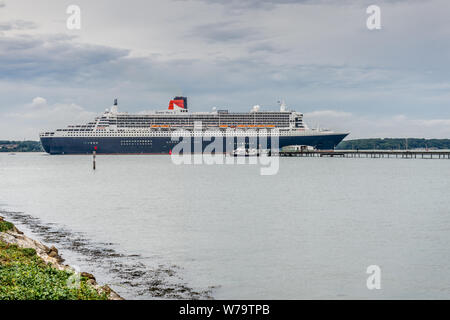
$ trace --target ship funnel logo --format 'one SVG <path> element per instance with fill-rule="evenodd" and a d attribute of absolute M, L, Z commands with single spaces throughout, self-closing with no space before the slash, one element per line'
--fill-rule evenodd
<path fill-rule="evenodd" d="M 169 102 L 169 105 L 168 110 L 187 110 L 187 98 L 185 97 L 175 97 L 174 99 Z"/>

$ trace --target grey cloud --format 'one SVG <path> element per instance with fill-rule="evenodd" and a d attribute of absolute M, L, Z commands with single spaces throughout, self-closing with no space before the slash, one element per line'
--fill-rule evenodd
<path fill-rule="evenodd" d="M 268 42 L 261 42 L 249 46 L 248 51 L 251 53 L 274 53 L 278 54 L 284 52 L 286 52 L 286 49 L 283 49 L 272 44 Z"/>
<path fill-rule="evenodd" d="M 250 10 L 270 10 L 277 6 L 281 5 L 292 4 L 319 4 L 324 2 L 328 2 L 331 0 L 196 0 L 207 4 L 218 5 L 223 6 L 229 14 L 234 15 L 240 15 Z M 176 1 L 185 2 L 191 0 L 174 0 Z M 352 0 L 340 0 L 341 3 L 348 1 Z"/>
<path fill-rule="evenodd" d="M 38 25 L 34 23 L 29 21 L 19 20 L 14 20 L 16 21 L 12 21 L 1 23 L 0 24 L 0 31 L 20 30 L 25 30 L 36 29 Z M 0 6 L 1 8 L 1 3 Z"/>
<path fill-rule="evenodd" d="M 256 39 L 261 36 L 258 30 L 248 27 L 243 27 L 236 23 L 230 22 L 222 22 L 218 23 L 203 24 L 196 26 L 188 33 L 192 36 L 199 37 L 209 41 L 220 42 L 236 41 L 240 41 Z"/>
<path fill-rule="evenodd" d="M 317 106 L 331 108 L 337 103 L 346 103 L 344 111 L 352 111 L 363 103 L 380 111 L 388 111 L 392 104 L 401 101 L 397 110 L 411 110 L 413 97 L 395 94 L 404 91 L 404 88 L 415 84 L 418 92 L 425 93 L 418 79 L 408 75 L 409 81 L 405 82 L 405 73 L 398 73 L 394 70 L 333 65 L 307 65 L 299 63 L 293 64 L 288 63 L 275 65 L 264 62 L 264 57 L 244 55 L 238 58 L 194 59 L 161 60 L 157 57 L 133 58 L 129 56 L 129 51 L 110 47 L 80 44 L 75 37 L 62 36 L 32 37 L 17 36 L 17 37 L 0 38 L 0 79 L 12 83 L 25 81 L 41 88 L 39 95 L 46 96 L 58 94 L 64 97 L 64 92 L 77 92 L 78 100 L 72 102 L 99 110 L 98 102 L 108 100 L 117 95 L 129 102 L 128 111 L 139 111 L 151 99 L 164 106 L 168 97 L 173 94 L 183 93 L 193 97 L 197 111 L 208 110 L 212 105 L 221 106 L 225 103 L 234 110 L 245 111 L 249 105 L 256 103 L 264 104 L 269 101 L 275 102 L 281 93 L 291 105 L 303 105 L 302 111 L 312 110 L 305 104 L 313 103 Z M 261 43 L 259 50 L 274 50 Z M 46 87 L 53 93 L 46 93 Z M 429 91 L 426 96 L 433 95 Z"/>
<path fill-rule="evenodd" d="M 199 0 L 206 3 L 223 5 L 230 9 L 235 13 L 241 13 L 249 9 L 259 9 L 270 10 L 277 6 L 284 5 L 290 5 L 294 4 L 303 5 L 336 5 L 334 6 L 352 5 L 367 6 L 375 3 L 373 0 L 225 0 L 227 1 L 219 0 Z M 407 2 L 412 2 L 429 1 L 431 0 L 378 0 L 377 4 L 384 3 Z M 180 1 L 186 1 L 184 0 L 177 0 Z"/>
<path fill-rule="evenodd" d="M 315 3 L 330 2 L 330 0 L 230 0 L 226 1 L 220 0 L 200 0 L 205 2 L 215 4 L 219 4 L 232 7 L 241 8 L 269 8 L 274 5 L 293 4 L 302 4 Z"/>
<path fill-rule="evenodd" d="M 31 37 L 27 36 L 5 37 L 0 38 L 0 79 L 29 79 L 37 78 L 42 79 L 51 78 L 56 81 L 71 79 L 78 79 L 82 81 L 85 77 L 95 76 L 95 70 L 94 66 L 98 67 L 128 55 L 128 50 L 117 49 L 100 46 L 78 44 L 74 41 L 74 37 L 59 35 L 57 36 L 35 36 Z"/>
<path fill-rule="evenodd" d="M 328 4 L 333 5 L 338 4 L 363 3 L 374 3 L 374 0 L 230 0 L 226 1 L 220 0 L 200 0 L 202 1 L 212 3 L 218 3 L 226 5 L 238 5 L 249 7 L 255 7 L 262 6 L 268 4 L 272 5 L 295 4 Z M 411 2 L 411 0 L 382 0 L 377 1 L 380 2 Z M 413 1 L 424 1 L 422 0 L 412 0 Z M 429 1 L 431 0 L 424 0 Z"/>

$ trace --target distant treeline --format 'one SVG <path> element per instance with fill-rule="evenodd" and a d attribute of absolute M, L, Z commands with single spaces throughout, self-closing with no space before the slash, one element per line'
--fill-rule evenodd
<path fill-rule="evenodd" d="M 0 139 L 0 152 L 39 152 L 43 151 L 41 144 L 39 141 L 1 141 Z"/>
<path fill-rule="evenodd" d="M 341 150 L 350 150 L 354 149 L 365 150 L 381 150 L 404 149 L 408 148 L 409 149 L 450 149 L 450 139 L 432 139 L 410 138 L 407 139 L 403 138 L 374 138 L 372 139 L 363 139 L 349 140 L 343 141 L 335 148 Z"/>

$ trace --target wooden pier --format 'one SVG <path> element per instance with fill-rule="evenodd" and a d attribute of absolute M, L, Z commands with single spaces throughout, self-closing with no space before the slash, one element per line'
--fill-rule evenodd
<path fill-rule="evenodd" d="M 385 158 L 424 159 L 450 159 L 450 150 L 435 150 L 429 151 L 423 150 L 315 150 L 313 151 L 281 151 L 277 154 L 282 157 L 332 157 L 355 158 Z"/>

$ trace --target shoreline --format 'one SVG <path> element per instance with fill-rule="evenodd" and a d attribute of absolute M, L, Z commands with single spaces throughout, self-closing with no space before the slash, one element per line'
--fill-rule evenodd
<path fill-rule="evenodd" d="M 80 297 L 81 291 L 90 293 L 90 295 L 79 299 L 94 300 L 100 299 L 109 300 L 125 300 L 107 285 L 100 286 L 92 274 L 84 272 L 78 272 L 71 266 L 63 264 L 64 260 L 54 246 L 49 247 L 41 242 L 27 236 L 13 224 L 5 220 L 4 217 L 0 216 L 0 255 L 0 276 L 2 271 L 9 268 L 13 270 L 12 275 L 20 278 L 15 278 L 9 282 L 7 277 L 0 277 L 0 283 L 3 287 L 2 281 L 6 281 L 12 287 L 22 280 L 23 275 L 15 270 L 19 267 L 32 268 L 36 272 L 48 272 L 52 274 L 57 274 L 66 277 L 75 277 L 78 287 L 69 286 L 69 283 L 63 284 L 62 289 L 72 293 L 76 292 Z M 36 299 L 43 299 L 36 292 Z M 61 291 L 61 288 L 50 288 L 51 289 L 57 289 Z M 34 292 L 34 288 L 29 288 Z M 38 287 L 35 291 L 39 292 Z M 68 300 L 63 297 L 60 299 Z"/>

